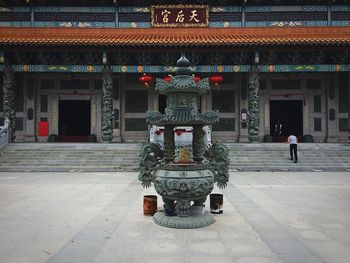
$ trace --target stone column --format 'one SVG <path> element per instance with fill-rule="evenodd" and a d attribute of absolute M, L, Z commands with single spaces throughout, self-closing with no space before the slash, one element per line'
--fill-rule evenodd
<path fill-rule="evenodd" d="M 348 140 L 350 144 L 350 75 L 348 72 L 348 134 L 349 132 L 348 136 Z"/>
<path fill-rule="evenodd" d="M 120 79 L 119 77 L 113 79 L 113 110 L 114 118 L 113 137 L 112 142 L 120 142 L 122 141 L 121 136 L 120 117 L 120 97 L 121 99 L 120 92 Z"/>
<path fill-rule="evenodd" d="M 34 142 L 35 140 L 35 124 L 36 120 L 35 111 L 35 102 L 36 98 L 35 93 L 36 95 L 35 88 L 35 81 L 34 76 L 30 75 L 27 74 L 27 75 L 25 79 L 26 86 L 25 84 L 26 89 L 24 90 L 26 95 L 25 98 L 26 112 L 25 123 L 25 127 L 24 142 Z"/>
<path fill-rule="evenodd" d="M 174 160 L 175 156 L 175 143 L 173 127 L 172 125 L 165 125 L 164 140 L 164 154 L 165 160 L 166 162 L 170 162 Z"/>
<path fill-rule="evenodd" d="M 49 115 L 48 114 L 49 125 L 49 135 L 53 134 L 58 135 L 59 133 L 58 129 L 59 109 L 59 96 L 56 94 L 52 94 L 48 95 L 48 109 Z"/>
<path fill-rule="evenodd" d="M 193 139 L 192 143 L 193 157 L 194 161 L 199 162 L 200 162 L 203 160 L 203 156 L 205 151 L 205 147 L 203 139 L 205 133 L 202 125 L 193 125 Z"/>
<path fill-rule="evenodd" d="M 334 143 L 338 142 L 337 133 L 336 116 L 336 112 L 337 106 L 335 98 L 336 82 L 335 74 L 328 74 L 327 76 L 326 97 L 327 106 L 326 109 L 327 109 L 326 120 L 327 126 L 326 124 L 327 133 L 326 131 L 327 136 L 326 141 L 330 143 Z"/>
<path fill-rule="evenodd" d="M 112 141 L 113 135 L 112 137 L 113 129 L 113 107 L 112 90 L 113 92 L 112 83 L 112 74 L 111 70 L 109 66 L 105 66 L 104 70 L 103 71 L 103 76 L 102 97 L 102 123 L 101 127 L 102 131 L 102 141 L 108 143 Z"/>
<path fill-rule="evenodd" d="M 239 111 L 240 114 L 239 119 L 239 136 L 238 141 L 241 143 L 245 143 L 249 142 L 248 136 L 247 113 L 248 104 L 247 99 L 247 79 L 245 75 L 241 74 L 240 75 L 240 90 Z M 242 119 L 243 115 L 246 119 Z"/>
<path fill-rule="evenodd" d="M 3 107 L 4 111 L 4 116 L 9 119 L 10 123 L 11 133 L 11 142 L 14 142 L 15 136 L 16 127 L 15 126 L 15 99 L 14 80 L 14 76 L 12 67 L 8 65 L 6 65 L 4 71 L 4 76 L 3 87 L 4 97 L 3 95 L 4 105 Z"/>
<path fill-rule="evenodd" d="M 95 95 L 92 95 L 91 98 L 91 119 L 90 117 L 91 124 L 90 131 L 91 135 L 96 135 L 96 137 L 98 132 L 97 127 L 97 112 L 101 112 L 97 110 L 97 102 L 99 98 L 100 100 L 99 96 Z"/>
<path fill-rule="evenodd" d="M 250 142 L 259 142 L 259 99 L 258 95 L 259 87 L 259 78 L 257 68 L 256 66 L 252 66 L 252 68 L 249 75 L 248 88 L 248 127 L 249 138 Z"/>

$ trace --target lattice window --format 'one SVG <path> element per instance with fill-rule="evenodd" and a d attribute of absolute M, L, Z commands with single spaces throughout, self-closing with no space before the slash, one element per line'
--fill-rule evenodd
<path fill-rule="evenodd" d="M 235 131 L 235 118 L 220 118 L 219 123 L 214 125 L 213 126 L 213 131 Z"/>
<path fill-rule="evenodd" d="M 322 119 L 320 118 L 314 118 L 314 131 L 322 131 Z"/>
<path fill-rule="evenodd" d="M 319 113 L 322 112 L 322 106 L 321 99 L 321 95 L 314 95 L 314 111 L 315 113 Z"/>
<path fill-rule="evenodd" d="M 342 113 L 347 113 L 349 110 L 349 80 L 348 75 L 344 74 L 340 74 L 339 77 L 339 85 L 338 94 L 339 112 Z"/>

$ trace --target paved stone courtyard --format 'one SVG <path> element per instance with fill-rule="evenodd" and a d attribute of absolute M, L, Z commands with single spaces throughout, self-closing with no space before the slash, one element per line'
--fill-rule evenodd
<path fill-rule="evenodd" d="M 192 263 L 218 262 L 257 263 L 280 262 L 296 263 L 321 262 L 345 263 L 350 262 L 350 172 L 336 173 L 279 172 L 231 173 L 230 185 L 224 191 L 224 214 L 215 216 L 216 222 L 209 227 L 190 230 L 167 229 L 154 224 L 151 217 L 143 215 L 142 204 L 144 194 L 156 194 L 153 188 L 144 190 L 137 180 L 137 173 L 0 173 L 0 262 L 28 263 L 51 262 L 119 262 L 123 263 L 144 262 L 185 262 Z M 222 192 L 216 188 L 213 192 Z M 162 205 L 159 199 L 158 208 Z"/>

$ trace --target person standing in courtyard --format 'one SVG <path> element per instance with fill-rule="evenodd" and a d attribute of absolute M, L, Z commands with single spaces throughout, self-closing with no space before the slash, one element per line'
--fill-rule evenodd
<path fill-rule="evenodd" d="M 294 163 L 297 163 L 298 159 L 297 152 L 297 147 L 298 141 L 296 136 L 294 135 L 290 135 L 288 138 L 288 142 L 290 146 L 290 160 L 294 160 Z M 293 155 L 294 153 L 294 157 L 293 159 Z"/>

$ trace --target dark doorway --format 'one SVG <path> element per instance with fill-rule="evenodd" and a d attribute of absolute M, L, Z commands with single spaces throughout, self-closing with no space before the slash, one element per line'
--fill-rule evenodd
<path fill-rule="evenodd" d="M 302 100 L 271 100 L 270 103 L 270 134 L 273 138 L 273 142 L 282 142 L 286 141 L 289 135 L 293 134 L 298 137 L 300 142 L 303 135 L 303 104 Z"/>
<path fill-rule="evenodd" d="M 159 112 L 163 114 L 165 113 L 166 103 L 166 96 L 164 95 L 159 95 Z"/>
<path fill-rule="evenodd" d="M 90 100 L 59 100 L 59 141 L 64 142 L 87 142 L 90 134 L 91 124 L 91 104 Z"/>

